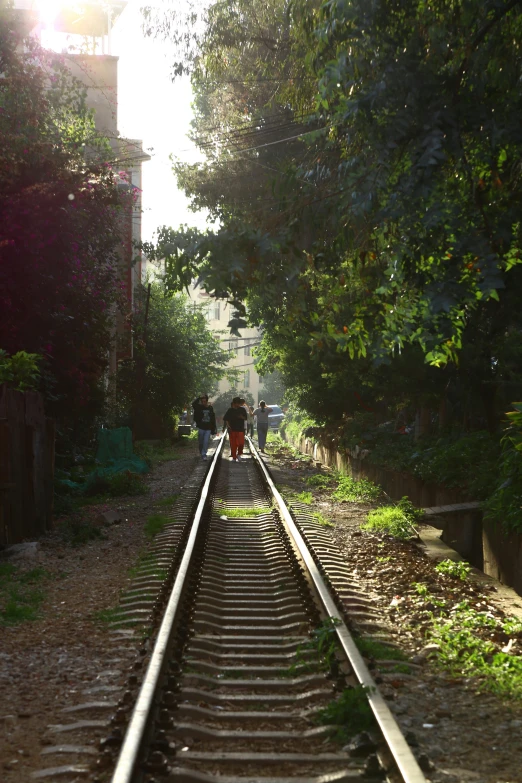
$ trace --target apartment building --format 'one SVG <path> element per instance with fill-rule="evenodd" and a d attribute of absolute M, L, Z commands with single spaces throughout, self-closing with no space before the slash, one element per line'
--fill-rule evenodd
<path fill-rule="evenodd" d="M 200 289 L 195 288 L 190 290 L 190 298 L 196 303 L 204 306 L 206 318 L 212 332 L 218 337 L 221 347 L 229 352 L 229 361 L 226 369 L 237 370 L 238 380 L 235 385 L 238 390 L 244 390 L 251 393 L 257 405 L 259 398 L 259 392 L 262 385 L 262 379 L 258 374 L 255 367 L 253 350 L 261 341 L 261 331 L 255 327 L 242 328 L 240 331 L 241 337 L 231 335 L 228 323 L 232 316 L 232 309 L 226 300 L 219 300 L 211 298 L 207 293 Z M 227 392 L 233 384 L 225 378 L 220 381 L 218 395 Z"/>

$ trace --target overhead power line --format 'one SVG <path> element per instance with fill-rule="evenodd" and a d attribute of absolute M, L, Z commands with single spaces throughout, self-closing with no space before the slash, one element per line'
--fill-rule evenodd
<path fill-rule="evenodd" d="M 308 131 L 305 131 L 296 135 L 277 140 L 259 145 L 253 147 L 237 150 L 242 153 L 252 151 L 266 147 L 282 143 L 300 138 L 303 136 L 323 130 L 327 130 L 328 126 L 325 127 Z"/>
<path fill-rule="evenodd" d="M 266 117 L 259 117 L 244 123 L 236 128 L 233 128 L 227 131 L 222 131 L 222 135 L 228 135 L 232 133 L 246 133 L 255 132 L 259 126 L 268 129 L 272 127 L 276 127 L 282 123 L 286 124 L 289 122 L 296 123 L 294 122 L 305 121 L 316 116 L 316 112 L 309 112 L 298 114 L 294 114 L 291 118 L 288 112 Z M 224 125 L 213 125 L 207 129 L 208 133 L 219 131 Z"/>

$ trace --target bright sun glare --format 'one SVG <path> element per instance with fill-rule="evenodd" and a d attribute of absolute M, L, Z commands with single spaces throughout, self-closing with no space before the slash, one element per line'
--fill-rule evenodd
<path fill-rule="evenodd" d="M 47 29 L 52 30 L 54 26 L 54 22 L 58 14 L 60 7 L 65 4 L 59 0 L 36 0 L 40 18 L 46 30 Z"/>

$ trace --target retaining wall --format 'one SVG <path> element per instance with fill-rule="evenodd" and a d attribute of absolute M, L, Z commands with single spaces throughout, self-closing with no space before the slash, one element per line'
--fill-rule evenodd
<path fill-rule="evenodd" d="M 446 513 L 436 518 L 430 518 L 430 524 L 441 529 L 441 539 L 472 564 L 488 575 L 513 588 L 518 594 L 522 596 L 522 534 L 505 532 L 499 523 L 483 519 L 482 512 L 476 509 L 471 511 L 459 511 Z M 305 454 L 311 455 L 316 461 L 359 479 L 364 477 L 381 486 L 387 495 L 395 502 L 407 495 L 415 506 L 424 508 L 470 502 L 476 500 L 463 491 L 424 481 L 408 474 L 373 465 L 364 460 L 341 454 L 334 444 L 326 444 L 314 441 L 303 436 L 297 440 L 289 438 L 283 431 L 280 435 Z"/>

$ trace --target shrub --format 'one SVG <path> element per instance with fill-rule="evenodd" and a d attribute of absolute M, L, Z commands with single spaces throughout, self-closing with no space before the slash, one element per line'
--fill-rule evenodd
<path fill-rule="evenodd" d="M 471 570 L 471 566 L 465 561 L 457 561 L 446 559 L 437 564 L 435 570 L 439 573 L 464 582 L 467 578 Z"/>
<path fill-rule="evenodd" d="M 396 506 L 387 505 L 372 511 L 368 514 L 367 521 L 361 526 L 364 530 L 383 533 L 387 533 L 397 538 L 404 539 L 410 538 L 415 532 L 412 523 L 401 509 Z"/>
<path fill-rule="evenodd" d="M 140 475 L 129 471 L 124 471 L 120 473 L 116 473 L 111 476 L 101 475 L 96 472 L 90 475 L 85 485 L 84 494 L 87 496 L 95 496 L 108 495 L 114 497 L 129 495 L 139 495 L 147 493 L 148 489 L 147 486 Z"/>
<path fill-rule="evenodd" d="M 334 481 L 333 477 L 320 474 L 316 474 L 305 479 L 305 482 L 309 487 L 321 490 L 324 490 L 331 486 Z"/>
<path fill-rule="evenodd" d="M 360 732 L 370 730 L 375 726 L 373 715 L 366 693 L 367 689 L 362 686 L 345 689 L 338 697 L 317 713 L 316 721 L 321 724 L 332 725 L 336 727 L 334 737 L 340 741 L 344 742 Z"/>
<path fill-rule="evenodd" d="M 0 349 L 0 384 L 6 383 L 9 386 L 20 391 L 37 388 L 40 380 L 40 373 L 39 364 L 42 358 L 39 354 L 29 353 L 22 351 L 16 353 L 9 357 L 6 351 Z"/>
<path fill-rule="evenodd" d="M 378 498 L 381 494 L 381 489 L 368 479 L 364 479 L 356 480 L 349 476 L 340 476 L 338 483 L 337 488 L 333 494 L 333 498 L 341 502 L 347 501 L 352 502 L 369 502 Z"/>
<path fill-rule="evenodd" d="M 160 532 L 161 532 L 166 525 L 173 522 L 173 519 L 161 514 L 154 514 L 149 516 L 148 516 L 144 531 L 147 538 L 152 539 Z"/>
<path fill-rule="evenodd" d="M 400 501 L 396 504 L 398 508 L 402 511 L 408 520 L 414 525 L 422 520 L 424 513 L 423 509 L 416 508 L 407 496 L 403 496 Z"/>

